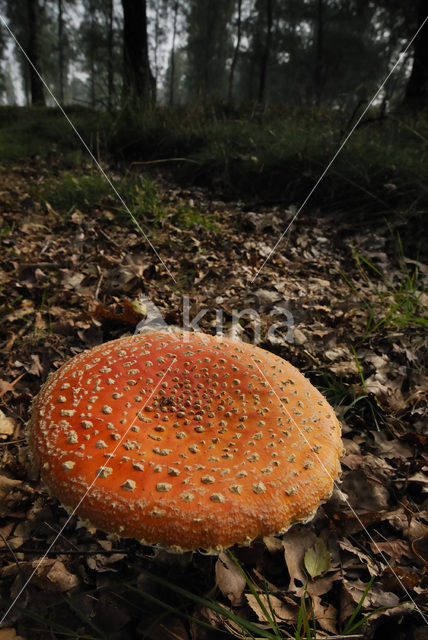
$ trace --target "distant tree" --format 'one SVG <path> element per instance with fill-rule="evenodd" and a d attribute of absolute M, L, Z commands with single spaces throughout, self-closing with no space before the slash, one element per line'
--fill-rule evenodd
<path fill-rule="evenodd" d="M 175 46 L 173 55 L 172 49 L 169 56 L 167 70 L 166 68 L 164 93 L 169 106 L 175 106 L 185 104 L 188 99 L 187 87 L 188 69 L 188 60 L 187 51 L 185 46 L 179 47 Z"/>
<path fill-rule="evenodd" d="M 5 103 L 9 105 L 16 104 L 17 100 L 16 95 L 14 84 L 12 78 L 12 71 L 10 61 L 7 61 L 4 72 L 3 71 L 2 82 L 3 94 Z"/>
<path fill-rule="evenodd" d="M 76 0 L 44 0 L 43 5 L 41 32 L 41 50 L 43 75 L 47 83 L 60 103 L 67 103 L 69 99 L 69 68 L 76 52 L 72 46 L 76 37 L 76 27 L 70 19 L 69 10 Z M 51 98 L 47 94 L 47 103 L 52 104 Z"/>
<path fill-rule="evenodd" d="M 316 58 L 314 70 L 314 75 L 313 79 L 314 83 L 315 105 L 319 107 L 321 103 L 324 84 L 324 75 L 325 71 L 324 62 L 324 0 L 317 0 L 316 22 L 315 31 L 316 35 L 315 40 L 315 44 Z"/>
<path fill-rule="evenodd" d="M 58 0 L 43 0 L 43 4 L 37 0 L 25 0 L 25 2 L 5 2 L 5 12 L 1 13 L 7 16 L 10 27 L 16 38 L 24 50 L 55 95 L 60 96 L 58 34 L 58 23 L 57 18 Z M 47 101 L 52 102 L 48 95 L 44 96 L 43 84 L 38 75 L 28 62 L 20 47 L 16 46 L 14 63 L 17 63 L 22 75 L 24 92 L 27 104 L 44 104 L 46 96 Z M 64 27 L 62 37 L 63 43 L 64 91 L 66 86 L 66 68 L 69 58 L 66 31 L 66 19 L 62 21 Z M 67 3 L 63 0 L 63 9 Z M 68 4 L 75 0 L 67 0 Z"/>
<path fill-rule="evenodd" d="M 234 8 L 234 3 L 230 0 L 188 0 L 187 30 L 188 34 L 187 47 L 188 60 L 187 77 L 187 83 L 188 99 L 198 100 L 204 103 L 208 100 L 218 100 L 226 97 L 228 84 L 227 61 L 231 57 L 232 49 L 230 23 Z"/>
<path fill-rule="evenodd" d="M 228 102 L 231 103 L 232 101 L 234 80 L 236 67 L 238 60 L 241 42 L 242 28 L 242 0 L 238 0 L 236 23 L 236 41 L 234 49 L 233 54 L 229 75 L 228 90 Z"/>
<path fill-rule="evenodd" d="M 106 19 L 107 41 L 107 96 L 108 94 L 107 103 L 108 110 L 111 111 L 113 107 L 115 89 L 114 86 L 114 46 L 115 42 L 114 35 L 114 7 L 113 0 L 108 0 L 107 3 Z"/>
<path fill-rule="evenodd" d="M 173 22 L 172 41 L 170 54 L 169 77 L 169 93 L 168 102 L 170 106 L 174 105 L 175 74 L 176 60 L 175 61 L 176 52 L 177 22 L 179 6 L 179 0 L 174 0 L 173 5 Z"/>
<path fill-rule="evenodd" d="M 64 101 L 64 78 L 65 74 L 64 67 L 64 30 L 63 7 L 63 0 L 57 0 L 58 18 L 58 58 L 59 80 L 59 98 L 61 105 Z"/>
<path fill-rule="evenodd" d="M 154 88 L 154 102 L 157 98 L 157 88 L 160 81 L 163 62 L 163 56 L 169 36 L 170 24 L 167 23 L 171 12 L 171 0 L 147 0 L 147 8 L 148 14 L 152 19 L 148 20 L 148 33 L 149 55 L 152 65 L 154 80 L 153 86 Z"/>
<path fill-rule="evenodd" d="M 38 0 L 26 0 L 28 27 L 28 37 L 26 49 L 26 53 L 32 64 L 29 64 L 29 72 L 31 99 L 32 105 L 44 105 L 45 103 L 43 84 L 39 76 L 41 72 L 41 31 L 40 8 Z"/>
<path fill-rule="evenodd" d="M 97 93 L 96 90 L 96 64 L 98 44 L 99 40 L 98 35 L 96 12 L 96 5 L 95 0 L 86 0 L 88 18 L 86 30 L 87 44 L 86 50 L 87 58 L 87 62 L 90 74 L 89 80 L 90 84 L 90 103 L 92 108 L 95 110 Z"/>
<path fill-rule="evenodd" d="M 69 73 L 70 63 L 75 57 L 77 53 L 76 44 L 78 40 L 78 30 L 70 16 L 69 9 L 77 4 L 77 9 L 81 8 L 79 0 L 45 0 L 45 6 L 52 5 L 54 15 L 56 10 L 56 40 L 54 35 L 55 31 L 55 27 L 54 16 L 45 17 L 43 48 L 43 65 L 48 78 L 51 79 L 50 83 L 56 87 L 56 92 L 60 103 L 68 102 L 69 98 Z M 79 52 L 82 48 L 78 45 Z"/>
<path fill-rule="evenodd" d="M 406 88 L 405 97 L 405 103 L 410 106 L 415 106 L 419 107 L 428 103 L 428 20 L 419 33 L 414 42 L 413 59 L 412 71 Z M 418 14 L 417 23 L 418 28 L 428 16 L 428 0 L 419 0 L 417 4 L 417 12 Z"/>
<path fill-rule="evenodd" d="M 243 38 L 248 44 L 241 49 L 237 66 L 237 77 L 236 86 L 240 99 L 258 102 L 260 106 L 264 104 L 268 97 L 272 66 L 275 62 L 277 56 L 273 40 L 274 34 L 274 24 L 277 19 L 277 10 L 281 3 L 270 0 L 256 0 L 251 3 L 244 2 L 246 17 L 242 19 L 242 32 Z M 269 76 L 269 87 L 267 81 Z"/>
<path fill-rule="evenodd" d="M 89 80 L 84 100 L 94 108 L 101 108 L 112 110 L 116 104 L 117 88 L 121 81 L 123 66 L 122 50 L 118 33 L 122 26 L 118 17 L 115 13 L 113 0 L 83 0 L 84 12 L 77 39 L 82 56 L 83 68 L 89 75 Z M 81 86 L 75 83 L 74 88 Z"/>
<path fill-rule="evenodd" d="M 10 82 L 10 75 L 4 67 L 4 66 L 0 64 L 0 94 L 5 92 L 6 96 L 8 95 L 8 90 L 7 83 Z M 6 36 L 4 28 L 0 24 L 0 62 L 5 61 L 6 47 Z M 6 9 L 4 0 L 0 0 L 0 12 L 2 16 L 6 16 Z M 7 103 L 7 96 L 6 101 Z"/>
<path fill-rule="evenodd" d="M 123 29 L 124 69 L 124 99 L 136 106 L 147 108 L 155 103 L 155 80 L 151 71 L 148 52 L 147 15 L 146 0 L 122 0 L 124 24 Z"/>
<path fill-rule="evenodd" d="M 260 12 L 264 15 L 265 23 L 264 35 L 261 52 L 259 80 L 258 99 L 259 104 L 263 106 L 265 102 L 266 94 L 266 80 L 269 58 L 271 54 L 272 33 L 273 21 L 273 0 L 264 0 L 264 2 L 260 2 Z"/>

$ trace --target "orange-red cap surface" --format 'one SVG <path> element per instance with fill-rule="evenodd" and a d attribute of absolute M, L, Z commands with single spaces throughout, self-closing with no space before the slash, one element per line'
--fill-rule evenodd
<path fill-rule="evenodd" d="M 182 550 L 201 548 L 215 550 L 250 541 L 258 536 L 285 532 L 293 523 L 311 520 L 321 502 L 329 497 L 340 472 L 341 441 L 340 426 L 329 404 L 301 373 L 284 360 L 255 346 L 195 333 L 172 334 L 162 332 L 113 340 L 76 356 L 49 377 L 36 398 L 29 427 L 30 451 L 47 487 L 68 509 L 78 506 L 77 514 L 104 531 Z"/>

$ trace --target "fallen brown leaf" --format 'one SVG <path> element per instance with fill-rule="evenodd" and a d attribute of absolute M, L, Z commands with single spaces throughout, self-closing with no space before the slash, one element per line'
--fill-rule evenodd
<path fill-rule="evenodd" d="M 13 628 L 8 628 L 4 629 L 0 629 L 0 640 L 24 640 L 26 639 L 21 636 L 16 634 L 16 630 Z"/>
<path fill-rule="evenodd" d="M 6 392 L 11 391 L 12 391 L 17 382 L 26 374 L 22 374 L 16 378 L 13 382 L 10 382 L 3 380 L 0 379 L 0 398 L 4 396 Z"/>
<path fill-rule="evenodd" d="M 377 554 L 381 553 L 385 553 L 395 560 L 395 561 L 399 562 L 403 556 L 407 558 L 411 558 L 412 556 L 408 542 L 403 540 L 397 539 L 381 542 L 370 542 L 370 546 L 373 553 Z"/>
<path fill-rule="evenodd" d="M 216 586 L 219 588 L 223 595 L 229 599 L 232 605 L 238 605 L 242 600 L 242 596 L 246 585 L 246 581 L 236 565 L 227 553 L 220 553 L 215 566 Z"/>
<path fill-rule="evenodd" d="M 312 608 L 314 616 L 317 621 L 325 631 L 333 634 L 337 634 L 337 626 L 338 610 L 331 604 L 327 603 L 323 603 L 322 599 L 318 596 L 314 596 L 312 599 Z"/>
<path fill-rule="evenodd" d="M 428 566 L 428 531 L 421 537 L 413 540 L 412 545 L 412 550 L 425 565 Z"/>
<path fill-rule="evenodd" d="M 259 593 L 257 598 L 252 594 L 245 594 L 245 597 L 249 605 L 256 615 L 259 621 L 265 623 L 269 624 L 269 620 L 264 612 L 263 608 L 270 614 L 272 609 L 274 613 L 274 619 L 284 621 L 291 623 L 295 623 L 297 620 L 299 610 L 299 606 L 297 604 L 293 606 L 285 603 L 275 595 L 271 594 Z"/>
<path fill-rule="evenodd" d="M 0 410 L 0 436 L 8 436 L 13 435 L 15 429 L 15 425 L 12 419 L 7 417 L 3 412 L 4 411 Z"/>

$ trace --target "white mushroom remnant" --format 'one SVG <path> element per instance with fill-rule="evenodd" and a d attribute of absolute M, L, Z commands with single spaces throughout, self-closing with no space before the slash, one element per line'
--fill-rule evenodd
<path fill-rule="evenodd" d="M 33 458 L 47 487 L 66 507 L 77 508 L 78 514 L 102 530 L 173 548 L 217 550 L 261 536 L 285 532 L 293 523 L 308 521 L 329 496 L 339 475 L 342 446 L 339 424 L 330 405 L 302 374 L 286 361 L 257 347 L 196 333 L 171 334 L 162 332 L 117 339 L 78 355 L 49 377 L 35 400 L 29 428 L 29 443 Z"/>

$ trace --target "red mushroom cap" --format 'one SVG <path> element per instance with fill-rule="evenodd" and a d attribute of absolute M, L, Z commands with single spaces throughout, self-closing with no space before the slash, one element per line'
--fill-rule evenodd
<path fill-rule="evenodd" d="M 199 548 L 217 550 L 261 536 L 285 532 L 293 523 L 311 520 L 321 502 L 329 497 L 339 473 L 342 448 L 339 424 L 330 405 L 300 372 L 283 359 L 252 345 L 195 333 L 157 333 L 118 339 L 79 354 L 50 376 L 35 399 L 29 429 L 30 450 L 46 486 L 62 503 L 103 531 L 183 550 Z"/>

